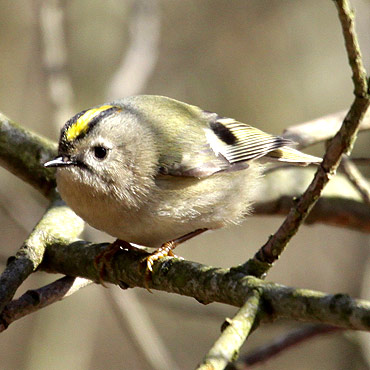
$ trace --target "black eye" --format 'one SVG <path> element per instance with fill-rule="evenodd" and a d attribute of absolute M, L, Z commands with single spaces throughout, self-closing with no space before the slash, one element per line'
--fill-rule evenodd
<path fill-rule="evenodd" d="M 108 149 L 102 146 L 96 146 L 93 148 L 94 152 L 94 156 L 98 159 L 103 159 L 107 156 L 108 150 Z"/>

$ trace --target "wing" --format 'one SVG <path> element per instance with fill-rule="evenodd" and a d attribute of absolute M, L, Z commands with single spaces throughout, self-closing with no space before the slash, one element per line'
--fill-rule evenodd
<path fill-rule="evenodd" d="M 277 149 L 293 143 L 289 140 L 276 136 L 270 135 L 249 125 L 227 118 L 220 117 L 213 113 L 206 112 L 202 112 L 202 118 L 206 120 L 206 124 L 201 125 L 201 131 L 197 133 L 203 138 L 197 142 L 192 138 L 191 133 L 187 133 L 188 140 L 185 142 L 192 142 L 191 147 L 182 149 L 181 159 L 171 161 L 171 163 L 160 167 L 160 173 L 165 175 L 180 176 L 205 177 L 223 171 L 237 171 L 248 167 L 248 162 L 254 159 L 260 158 Z"/>
<path fill-rule="evenodd" d="M 260 158 L 275 150 L 285 146 L 295 144 L 291 141 L 278 136 L 271 135 L 244 123 L 239 122 L 229 118 L 219 118 L 210 122 L 210 129 L 206 133 L 210 145 L 214 151 L 222 154 L 228 161 L 231 164 L 247 161 Z M 220 140 L 214 140 L 213 135 L 214 135 Z"/>

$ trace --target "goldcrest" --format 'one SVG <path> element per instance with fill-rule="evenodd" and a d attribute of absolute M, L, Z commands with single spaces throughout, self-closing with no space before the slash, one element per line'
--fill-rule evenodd
<path fill-rule="evenodd" d="M 166 97 L 143 95 L 129 97 L 80 112 L 69 120 L 61 131 L 58 156 L 44 165 L 48 167 L 57 167 L 56 178 L 59 191 L 66 203 L 82 218 L 92 226 L 122 240 L 153 248 L 157 248 L 170 241 L 182 241 L 207 229 L 217 229 L 227 225 L 239 223 L 249 212 L 260 180 L 263 163 L 270 161 L 286 162 L 298 165 L 320 163 L 321 159 L 303 153 L 291 147 L 292 142 L 281 137 L 268 134 L 251 126 Z"/>

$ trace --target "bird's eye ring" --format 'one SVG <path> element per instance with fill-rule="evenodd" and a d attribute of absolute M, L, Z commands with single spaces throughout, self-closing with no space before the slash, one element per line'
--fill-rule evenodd
<path fill-rule="evenodd" d="M 96 158 L 101 160 L 105 158 L 106 157 L 108 153 L 108 149 L 102 146 L 95 146 L 94 148 L 93 146 L 94 155 Z"/>

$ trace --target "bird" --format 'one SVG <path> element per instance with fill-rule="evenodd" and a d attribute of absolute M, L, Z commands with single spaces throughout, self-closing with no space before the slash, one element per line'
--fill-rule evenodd
<path fill-rule="evenodd" d="M 57 186 L 62 198 L 72 210 L 94 228 L 104 231 L 117 239 L 115 245 L 132 243 L 156 249 L 146 259 L 147 269 L 151 271 L 156 260 L 168 255 L 172 257 L 174 248 L 179 244 L 208 230 L 215 230 L 233 224 L 239 224 L 250 212 L 267 162 L 282 162 L 302 166 L 321 163 L 321 158 L 303 153 L 294 148 L 295 143 L 282 137 L 266 133 L 252 126 L 168 97 L 153 95 L 137 95 L 96 106 L 82 111 L 67 121 L 61 131 L 57 157 L 45 163 L 45 167 L 56 167 Z"/>

